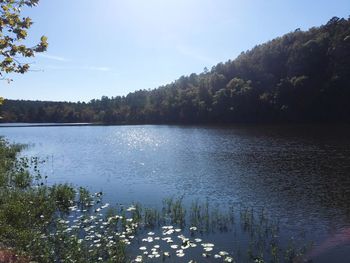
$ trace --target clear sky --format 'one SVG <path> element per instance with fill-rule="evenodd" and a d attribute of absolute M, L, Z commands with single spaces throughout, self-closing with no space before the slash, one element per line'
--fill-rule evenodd
<path fill-rule="evenodd" d="M 1 90 L 0 95 L 6 98 L 19 99 L 85 101 L 103 96 L 125 95 L 129 92 L 140 89 L 151 89 L 173 81 L 182 75 L 187 75 L 193 72 L 200 73 L 204 67 L 210 68 L 217 63 L 233 59 L 241 52 L 281 35 L 299 28 L 303 30 L 326 23 L 333 16 L 349 18 L 350 12 L 350 0 L 164 0 L 41 0 L 39 7 L 24 10 L 35 22 L 30 32 L 30 39 L 32 43 L 43 34 L 49 38 L 49 51 L 32 59 L 34 71 L 23 75 L 13 76 L 14 82 L 9 85 L 4 82 L 0 83 Z"/>

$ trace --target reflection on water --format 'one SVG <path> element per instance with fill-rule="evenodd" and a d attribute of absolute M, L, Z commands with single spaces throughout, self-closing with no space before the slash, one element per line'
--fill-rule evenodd
<path fill-rule="evenodd" d="M 296 229 L 304 229 L 306 234 L 319 241 L 321 248 L 327 238 L 334 236 L 350 225 L 350 130 L 349 126 L 301 126 L 278 126 L 198 127 L 164 126 L 111 126 L 0 128 L 0 134 L 15 142 L 36 144 L 27 150 L 26 154 L 39 156 L 48 160 L 43 170 L 49 176 L 50 182 L 70 182 L 76 185 L 86 186 L 93 191 L 105 191 L 107 201 L 127 203 L 140 200 L 147 205 L 157 205 L 163 197 L 184 195 L 185 200 L 202 199 L 208 198 L 211 202 L 225 204 L 234 202 L 255 207 L 266 207 L 275 217 L 280 219 L 287 232 L 293 234 Z M 339 249 L 349 248 L 349 243 L 347 239 L 338 246 L 327 246 L 327 250 L 332 250 L 350 257 L 350 252 L 340 252 Z"/>

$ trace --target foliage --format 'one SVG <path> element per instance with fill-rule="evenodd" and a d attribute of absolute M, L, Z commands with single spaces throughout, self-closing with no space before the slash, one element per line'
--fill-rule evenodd
<path fill-rule="evenodd" d="M 8 101 L 1 111 L 5 122 L 94 122 L 120 124 L 147 123 L 210 123 L 296 121 L 349 121 L 350 115 L 350 50 L 350 19 L 341 19 L 334 17 L 325 25 L 304 31 L 298 30 L 255 47 L 251 50 L 243 53 L 233 60 L 217 64 L 210 71 L 206 70 L 202 73 L 183 76 L 174 82 L 153 90 L 139 90 L 124 96 L 108 97 L 81 103 L 28 101 Z"/>
<path fill-rule="evenodd" d="M 5 74 L 14 73 L 18 73 L 22 74 L 28 71 L 30 67 L 30 64 L 22 61 L 18 58 L 27 58 L 34 57 L 35 53 L 44 52 L 48 48 L 47 37 L 42 36 L 39 43 L 31 47 L 24 43 L 28 35 L 28 31 L 33 23 L 31 17 L 23 17 L 21 14 L 22 8 L 27 7 L 33 7 L 38 4 L 39 0 L 0 0 L 0 79 L 5 79 Z M 2 104 L 4 98 L 0 98 L 0 104 Z M 12 80 L 6 77 L 6 79 L 9 83 Z"/>
<path fill-rule="evenodd" d="M 17 156 L 24 146 L 18 145 L 10 145 L 4 139 L 0 139 L 0 261 L 5 260 L 12 262 L 63 262 L 96 262 L 100 256 L 109 257 L 117 262 L 124 262 L 125 258 L 123 244 L 117 241 L 111 249 L 105 246 L 98 249 L 93 249 L 80 239 L 81 235 L 79 231 L 71 232 L 67 225 L 68 216 L 79 207 L 84 208 L 86 212 L 91 212 L 88 208 L 92 200 L 91 196 L 86 189 L 80 188 L 78 197 L 74 188 L 66 184 L 48 186 L 40 174 L 38 167 L 39 162 L 37 158 L 29 158 Z M 95 225 L 95 219 L 90 223 L 85 216 L 82 220 L 75 220 L 87 224 Z"/>

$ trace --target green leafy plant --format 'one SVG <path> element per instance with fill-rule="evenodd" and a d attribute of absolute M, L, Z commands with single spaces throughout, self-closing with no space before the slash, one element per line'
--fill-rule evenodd
<path fill-rule="evenodd" d="M 1 0 L 0 3 L 0 79 L 7 80 L 8 82 L 13 81 L 9 78 L 5 78 L 5 74 L 14 73 L 18 73 L 22 74 L 26 72 L 30 69 L 30 64 L 22 61 L 21 58 L 27 58 L 34 57 L 36 53 L 47 51 L 48 44 L 46 36 L 42 36 L 39 42 L 33 46 L 29 46 L 24 43 L 28 36 L 28 31 L 33 23 L 32 18 L 22 16 L 22 8 L 27 7 L 34 7 L 38 5 L 39 0 Z M 3 102 L 3 98 L 0 98 L 0 105 Z"/>

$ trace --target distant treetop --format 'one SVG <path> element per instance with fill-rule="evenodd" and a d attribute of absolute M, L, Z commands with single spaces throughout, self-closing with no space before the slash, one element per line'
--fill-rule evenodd
<path fill-rule="evenodd" d="M 323 26 L 310 28 L 308 31 L 296 30 L 242 53 L 236 59 L 215 65 L 210 69 L 204 69 L 203 73 L 182 76 L 172 83 L 150 90 L 141 89 L 124 96 L 104 97 L 84 103 L 16 101 L 9 101 L 3 106 L 2 113 L 4 121 L 23 122 L 96 122 L 120 124 L 143 123 L 221 123 L 254 122 L 346 121 L 350 122 L 350 19 L 334 17 Z"/>

